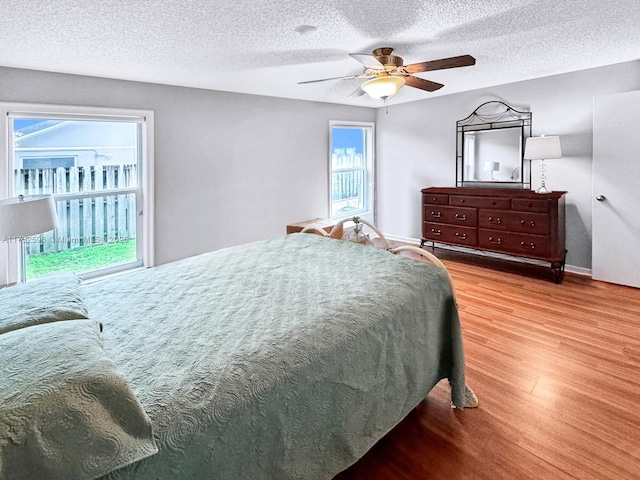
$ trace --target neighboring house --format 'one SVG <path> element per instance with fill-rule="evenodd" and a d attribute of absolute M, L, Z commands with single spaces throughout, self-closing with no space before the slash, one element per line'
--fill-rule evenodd
<path fill-rule="evenodd" d="M 136 133 L 134 125 L 117 122 L 103 122 L 95 123 L 55 120 L 45 120 L 34 123 L 30 120 L 14 120 L 14 137 L 15 169 L 42 169 L 46 168 L 117 165 L 127 165 L 136 163 Z M 21 123 L 31 123 L 18 129 Z"/>

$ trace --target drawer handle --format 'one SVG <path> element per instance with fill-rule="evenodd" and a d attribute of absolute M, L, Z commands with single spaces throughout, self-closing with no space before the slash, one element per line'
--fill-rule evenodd
<path fill-rule="evenodd" d="M 526 242 L 523 241 L 520 243 L 523 248 L 530 249 L 535 249 L 535 244 L 532 242 L 531 241 L 528 245 Z"/>
<path fill-rule="evenodd" d="M 499 238 L 495 239 L 493 238 L 495 237 L 490 236 L 489 238 L 489 242 L 499 245 L 502 243 L 502 239 Z"/>
<path fill-rule="evenodd" d="M 432 228 L 431 231 L 432 234 L 437 236 L 441 236 L 442 233 L 441 230 L 436 230 Z"/>
<path fill-rule="evenodd" d="M 456 219 L 463 221 L 465 221 L 467 218 L 466 214 L 460 214 L 456 213 L 455 216 Z"/>
<path fill-rule="evenodd" d="M 435 197 L 431 197 L 431 201 L 434 202 L 438 201 L 437 200 L 437 198 Z"/>
<path fill-rule="evenodd" d="M 535 223 L 534 221 L 530 221 L 529 223 L 528 221 L 529 226 L 533 228 L 534 226 L 535 228 Z M 520 223 L 522 225 L 524 225 L 528 223 L 524 220 L 521 220 Z"/>
<path fill-rule="evenodd" d="M 431 211 L 431 216 L 433 217 L 440 218 L 441 216 L 441 212 L 437 212 Z"/>
<path fill-rule="evenodd" d="M 459 238 L 463 240 L 465 240 L 467 239 L 467 235 L 466 233 L 462 233 L 456 232 L 455 235 L 458 239 Z"/>
<path fill-rule="evenodd" d="M 489 218 L 488 216 L 488 221 L 493 224 L 501 224 L 501 218 L 499 217 L 495 218 L 491 216 Z"/>

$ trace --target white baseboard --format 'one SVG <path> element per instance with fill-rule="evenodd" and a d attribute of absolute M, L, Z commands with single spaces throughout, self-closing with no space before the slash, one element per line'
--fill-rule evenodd
<path fill-rule="evenodd" d="M 389 240 L 398 241 L 406 243 L 415 244 L 419 245 L 420 244 L 420 240 L 415 238 L 410 237 L 406 237 L 390 234 L 384 233 L 383 231 L 384 236 Z"/>
<path fill-rule="evenodd" d="M 581 275 L 585 276 L 592 277 L 592 269 L 588 268 L 580 267 L 569 265 L 565 265 L 565 271 L 569 272 L 573 274 Z"/>
<path fill-rule="evenodd" d="M 508 260 L 542 266 L 548 266 L 548 263 L 540 261 L 518 257 L 510 256 L 492 252 L 488 252 L 474 249 L 443 244 L 437 244 L 437 248 L 439 248 L 466 253 L 471 253 L 488 257 Z M 389 240 L 398 241 L 411 244 L 420 245 L 421 241 L 420 239 L 410 237 L 406 237 L 384 233 L 385 237 Z M 566 264 L 565 267 L 565 271 L 575 274 L 592 277 L 592 269 L 570 265 Z"/>

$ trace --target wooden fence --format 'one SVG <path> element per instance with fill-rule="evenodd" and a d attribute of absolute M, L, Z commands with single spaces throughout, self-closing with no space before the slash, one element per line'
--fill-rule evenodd
<path fill-rule="evenodd" d="M 334 206 L 345 204 L 346 205 L 358 200 L 363 193 L 365 185 L 366 167 L 364 154 L 356 153 L 356 148 L 334 148 L 331 159 L 332 169 L 332 196 L 331 200 Z"/>
<path fill-rule="evenodd" d="M 97 195 L 86 198 L 56 201 L 57 214 L 59 225 L 58 229 L 30 239 L 27 243 L 27 253 L 31 255 L 54 252 L 90 245 L 130 240 L 135 238 L 136 230 L 136 201 L 135 194 L 98 196 L 100 190 L 133 187 L 137 186 L 137 165 L 114 165 L 64 168 L 20 169 L 15 171 L 15 191 L 27 195 L 90 192 Z"/>
<path fill-rule="evenodd" d="M 333 191 L 332 201 L 338 201 L 360 196 L 364 185 L 364 170 L 350 170 L 346 171 L 342 171 L 334 172 L 332 180 L 333 184 L 332 193 Z"/>

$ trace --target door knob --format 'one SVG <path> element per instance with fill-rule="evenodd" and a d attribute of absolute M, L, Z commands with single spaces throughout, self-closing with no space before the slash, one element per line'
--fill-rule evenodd
<path fill-rule="evenodd" d="M 595 198 L 596 200 L 601 202 L 607 199 L 606 198 L 604 195 L 597 195 Z"/>

